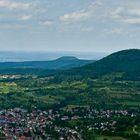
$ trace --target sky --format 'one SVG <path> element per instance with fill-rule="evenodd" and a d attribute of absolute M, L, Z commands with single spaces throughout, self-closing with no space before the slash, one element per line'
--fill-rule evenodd
<path fill-rule="evenodd" d="M 132 48 L 136 48 L 140 49 L 140 0 L 0 0 L 0 51 L 42 51 L 47 52 L 49 51 L 54 52 L 58 51 L 87 52 L 112 52 L 125 49 Z"/>

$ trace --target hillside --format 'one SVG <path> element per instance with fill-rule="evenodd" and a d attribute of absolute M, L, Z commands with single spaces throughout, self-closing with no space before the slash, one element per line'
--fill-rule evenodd
<path fill-rule="evenodd" d="M 86 136 L 85 140 L 101 140 L 105 139 L 112 140 L 139 140 L 140 126 L 140 81 L 139 77 L 140 61 L 140 50 L 125 50 L 110 55 L 96 62 L 79 68 L 75 68 L 59 72 L 54 70 L 28 68 L 0 69 L 0 110 L 4 110 L 1 121 L 3 124 L 3 115 L 5 115 L 4 119 L 11 116 L 13 121 L 14 115 L 8 113 L 12 108 L 15 108 L 15 113 L 20 108 L 28 110 L 29 112 L 34 111 L 30 114 L 32 121 L 34 117 L 35 111 L 37 111 L 37 119 L 31 122 L 35 125 L 36 120 L 41 120 L 42 125 L 42 114 L 48 117 L 47 121 L 53 121 L 49 125 L 47 122 L 46 132 L 54 132 L 49 134 L 55 135 L 57 140 L 59 135 L 56 135 L 58 131 L 54 126 L 58 126 L 58 128 L 68 128 L 76 130 L 75 132 L 79 132 Z M 57 64 L 64 64 L 68 61 L 77 61 L 77 59 L 73 57 L 67 58 L 63 57 L 57 60 Z M 16 125 L 7 121 L 11 128 L 17 126 L 18 130 L 23 125 Z M 18 115 L 19 119 L 15 118 L 20 121 L 25 119 L 26 115 Z M 10 73 L 11 75 L 6 75 L 1 72 Z M 29 115 L 27 115 L 27 120 L 29 120 Z M 12 75 L 18 73 L 20 75 Z M 8 129 L 0 129 L 4 131 Z M 96 139 L 93 138 L 95 134 Z M 6 109 L 7 113 L 4 113 Z M 137 136 L 137 139 L 133 136 Z M 38 118 L 40 115 L 41 119 Z M 65 134 L 64 129 L 62 129 Z M 93 136 L 92 134 L 93 129 Z"/>
<path fill-rule="evenodd" d="M 120 72 L 124 73 L 124 77 L 127 78 L 140 79 L 140 50 L 138 49 L 131 49 L 129 50 L 125 50 L 114 53 L 100 60 L 95 62 L 96 63 L 89 64 L 85 66 L 78 68 L 77 68 L 70 70 L 64 72 L 64 75 L 76 75 L 84 77 L 84 76 L 89 77 L 99 77 L 103 75 L 111 73 Z"/>
<path fill-rule="evenodd" d="M 49 61 L 33 61 L 17 62 L 4 62 L 0 63 L 0 69 L 14 69 L 12 68 L 16 69 L 23 68 L 25 69 L 26 68 L 45 69 L 54 70 L 58 69 L 56 70 L 68 69 L 81 66 L 94 62 L 90 60 L 84 60 L 73 57 L 65 56 L 67 57 L 62 57 L 55 60 Z"/>

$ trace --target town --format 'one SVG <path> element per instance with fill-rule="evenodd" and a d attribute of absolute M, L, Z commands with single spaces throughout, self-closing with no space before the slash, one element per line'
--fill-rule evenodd
<path fill-rule="evenodd" d="M 14 140 L 12 139 L 19 140 L 44 140 L 42 139 L 51 140 L 55 139 L 62 140 L 87 140 L 85 132 L 93 132 L 97 134 L 106 134 L 110 133 L 115 134 L 120 132 L 118 131 L 123 131 L 123 129 L 119 130 L 119 121 L 123 119 L 124 118 L 130 118 L 126 120 L 131 120 L 131 124 L 129 121 L 123 124 L 129 126 L 129 122 L 131 126 L 134 135 L 139 135 L 136 129 L 138 127 L 137 124 L 138 120 L 139 122 L 140 115 L 140 111 L 116 110 L 98 110 L 93 108 L 89 108 L 77 107 L 78 108 L 65 109 L 61 109 L 57 110 L 53 109 L 44 110 L 44 111 L 35 108 L 31 110 L 27 110 L 22 108 L 6 109 L 0 111 L 0 139 L 3 140 Z"/>

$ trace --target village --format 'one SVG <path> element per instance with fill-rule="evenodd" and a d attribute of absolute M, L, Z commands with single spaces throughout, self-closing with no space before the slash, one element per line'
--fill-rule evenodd
<path fill-rule="evenodd" d="M 131 112 L 133 111 L 121 110 L 102 110 L 79 108 L 61 110 L 63 109 L 56 110 L 50 109 L 44 111 L 34 108 L 33 110 L 27 111 L 26 109 L 20 108 L 15 108 L 13 109 L 5 109 L 0 111 L 0 139 L 2 140 L 6 139 L 7 140 L 14 140 L 12 139 L 19 140 L 44 140 L 42 139 L 51 140 L 55 139 L 62 140 L 84 140 L 85 138 L 83 135 L 81 125 L 77 125 L 71 126 L 66 122 L 81 120 L 93 120 L 89 122 L 91 123 L 87 123 L 86 122 L 85 127 L 88 131 L 101 132 L 106 132 L 108 131 L 113 133 L 118 130 L 117 129 L 117 123 L 118 123 L 116 118 L 126 117 L 131 118 L 137 118 L 140 116 L 140 112 L 139 111 Z"/>

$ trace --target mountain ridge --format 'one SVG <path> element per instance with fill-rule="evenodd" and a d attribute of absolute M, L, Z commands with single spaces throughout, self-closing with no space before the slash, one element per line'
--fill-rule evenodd
<path fill-rule="evenodd" d="M 19 68 L 34 68 L 49 69 L 49 70 L 52 69 L 54 70 L 59 69 L 59 70 L 68 69 L 81 66 L 94 62 L 93 60 L 87 60 L 79 59 L 75 57 L 69 56 L 63 56 L 65 57 L 61 57 L 57 59 L 48 61 L 31 61 L 15 62 L 0 62 L 0 69 L 4 69 Z"/>
<path fill-rule="evenodd" d="M 99 77 L 104 75 L 107 74 L 115 72 L 122 72 L 127 75 L 130 75 L 135 74 L 136 76 L 136 77 L 140 78 L 140 49 L 127 49 L 129 50 L 124 50 L 113 53 L 110 55 L 102 59 L 90 64 L 88 64 L 79 68 L 74 68 L 70 70 L 65 71 L 64 74 L 65 75 L 75 75 L 83 77 L 85 76 L 88 77 Z"/>

